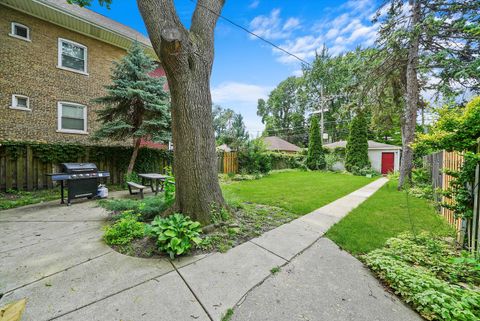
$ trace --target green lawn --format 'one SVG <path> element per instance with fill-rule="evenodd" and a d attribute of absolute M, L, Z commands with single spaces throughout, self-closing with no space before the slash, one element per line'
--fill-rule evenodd
<path fill-rule="evenodd" d="M 287 171 L 285 172 L 274 172 L 264 178 L 257 180 L 244 181 L 231 183 L 222 187 L 226 199 L 230 201 L 250 202 L 281 207 L 293 213 L 300 215 L 308 213 L 358 189 L 374 180 L 375 179 L 338 173 L 324 172 Z"/>
<path fill-rule="evenodd" d="M 408 200 L 411 215 L 408 214 L 407 205 L 407 198 L 405 192 L 399 192 L 396 188 L 396 181 L 390 181 L 372 196 L 335 225 L 327 232 L 326 236 L 333 240 L 338 245 L 352 254 L 361 254 L 382 247 L 387 239 L 395 236 L 404 231 L 412 231 L 412 225 L 415 232 L 426 231 L 438 235 L 446 235 L 454 232 L 437 213 L 433 207 L 428 201 L 410 196 Z"/>

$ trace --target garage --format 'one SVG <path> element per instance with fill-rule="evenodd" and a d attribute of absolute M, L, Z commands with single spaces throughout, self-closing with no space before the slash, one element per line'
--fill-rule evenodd
<path fill-rule="evenodd" d="M 391 172 L 399 171 L 400 166 L 401 148 L 402 147 L 369 140 L 368 143 L 368 155 L 372 168 L 379 173 L 383 174 L 387 174 Z M 325 148 L 331 149 L 342 148 L 346 148 L 346 141 L 340 141 L 324 145 Z M 344 166 L 342 163 L 338 163 L 335 165 L 335 169 L 340 170 L 344 170 Z"/>

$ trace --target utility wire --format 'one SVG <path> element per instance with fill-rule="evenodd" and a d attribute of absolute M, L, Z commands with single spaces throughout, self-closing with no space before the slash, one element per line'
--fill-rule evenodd
<path fill-rule="evenodd" d="M 311 67 L 311 64 L 303 59 L 281 47 L 249 30 L 245 27 L 220 14 L 217 14 L 216 12 L 209 8 L 197 2 L 196 5 L 203 8 L 213 14 L 223 19 L 238 28 L 257 38 L 275 48 L 285 53 L 290 56 L 291 56 L 310 67 Z M 195 0 L 189 0 L 193 3 L 195 3 Z"/>

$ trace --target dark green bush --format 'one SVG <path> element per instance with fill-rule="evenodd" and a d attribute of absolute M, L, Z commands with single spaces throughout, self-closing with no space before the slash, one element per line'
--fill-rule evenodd
<path fill-rule="evenodd" d="M 368 156 L 368 150 L 367 123 L 363 112 L 359 112 L 353 119 L 350 128 L 350 132 L 347 140 L 345 162 L 345 167 L 347 171 L 351 172 L 354 167 L 358 169 L 369 168 L 370 166 L 370 162 Z"/>
<path fill-rule="evenodd" d="M 272 168 L 272 161 L 270 156 L 261 140 L 253 140 L 240 149 L 238 153 L 238 160 L 240 173 L 245 174 L 254 174 L 258 173 L 265 174 L 269 172 Z"/>
<path fill-rule="evenodd" d="M 324 151 L 322 145 L 322 138 L 320 132 L 318 121 L 318 116 L 312 116 L 311 119 L 309 138 L 308 151 L 306 161 L 306 166 L 311 170 L 318 170 L 325 169 L 326 164 L 325 159 Z"/>
<path fill-rule="evenodd" d="M 138 221 L 138 215 L 135 215 L 130 211 L 122 214 L 120 219 L 113 224 L 105 227 L 105 232 L 103 236 L 106 243 L 110 245 L 124 245 L 129 243 L 136 238 L 140 238 L 144 236 L 145 224 Z"/>
<path fill-rule="evenodd" d="M 306 169 L 305 160 L 306 156 L 300 153 L 288 153 L 270 152 L 269 155 L 271 159 L 272 167 L 273 170 L 288 169 L 295 169 L 297 168 Z"/>

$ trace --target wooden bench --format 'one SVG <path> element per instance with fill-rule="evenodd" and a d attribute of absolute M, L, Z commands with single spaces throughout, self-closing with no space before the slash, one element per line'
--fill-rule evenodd
<path fill-rule="evenodd" d="M 134 195 L 139 193 L 140 194 L 140 198 L 142 199 L 144 198 L 144 194 L 143 191 L 146 187 L 146 186 L 139 184 L 138 184 L 134 182 L 127 182 L 128 187 L 130 195 Z M 138 192 L 133 192 L 132 189 L 137 189 L 140 191 Z"/>

